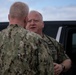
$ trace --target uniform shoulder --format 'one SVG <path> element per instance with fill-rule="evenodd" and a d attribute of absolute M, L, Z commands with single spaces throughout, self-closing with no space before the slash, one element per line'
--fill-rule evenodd
<path fill-rule="evenodd" d="M 46 35 L 45 35 L 49 41 L 51 41 L 54 45 L 58 46 L 59 45 L 63 45 L 57 41 L 57 40 L 50 36 Z"/>
<path fill-rule="evenodd" d="M 57 40 L 52 37 L 44 34 L 44 36 L 48 38 L 50 40 L 55 41 Z"/>
<path fill-rule="evenodd" d="M 41 39 L 43 38 L 39 35 L 33 32 L 27 30 L 27 38 L 32 38 Z"/>

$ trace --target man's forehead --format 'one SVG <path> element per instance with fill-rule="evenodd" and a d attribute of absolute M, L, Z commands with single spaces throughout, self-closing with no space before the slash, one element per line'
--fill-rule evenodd
<path fill-rule="evenodd" d="M 28 16 L 41 16 L 37 13 L 29 13 Z"/>
<path fill-rule="evenodd" d="M 35 13 L 31 14 L 28 15 L 28 19 L 40 19 L 41 17 L 37 14 L 33 14 Z"/>

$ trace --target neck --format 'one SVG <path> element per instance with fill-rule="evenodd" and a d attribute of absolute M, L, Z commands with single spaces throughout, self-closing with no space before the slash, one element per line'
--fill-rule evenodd
<path fill-rule="evenodd" d="M 43 37 L 43 35 L 42 31 L 37 33 L 38 34 L 42 37 Z"/>
<path fill-rule="evenodd" d="M 9 23 L 10 24 L 17 24 L 23 27 L 24 27 L 24 22 L 20 20 L 16 19 L 11 19 Z"/>

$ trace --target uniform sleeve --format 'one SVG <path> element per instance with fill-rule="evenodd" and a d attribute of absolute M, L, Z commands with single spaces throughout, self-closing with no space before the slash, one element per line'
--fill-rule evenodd
<path fill-rule="evenodd" d="M 61 63 L 63 63 L 61 62 L 69 58 L 65 52 L 64 47 L 63 49 L 63 45 L 58 42 L 53 38 L 48 36 L 45 36 L 48 38 L 46 40 L 48 41 L 48 45 L 50 49 L 52 52 L 52 54 L 54 62 Z"/>
<path fill-rule="evenodd" d="M 69 57 L 67 55 L 65 50 L 64 49 L 62 44 L 58 43 L 58 47 L 57 45 L 58 48 L 57 53 L 58 57 L 58 61 L 61 63 L 63 61 L 67 59 L 69 59 Z"/>

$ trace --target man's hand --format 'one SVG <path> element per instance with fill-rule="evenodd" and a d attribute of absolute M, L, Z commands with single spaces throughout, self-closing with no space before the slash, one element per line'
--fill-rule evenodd
<path fill-rule="evenodd" d="M 55 75 L 59 75 L 63 70 L 63 68 L 61 64 L 54 63 L 54 73 Z"/>

